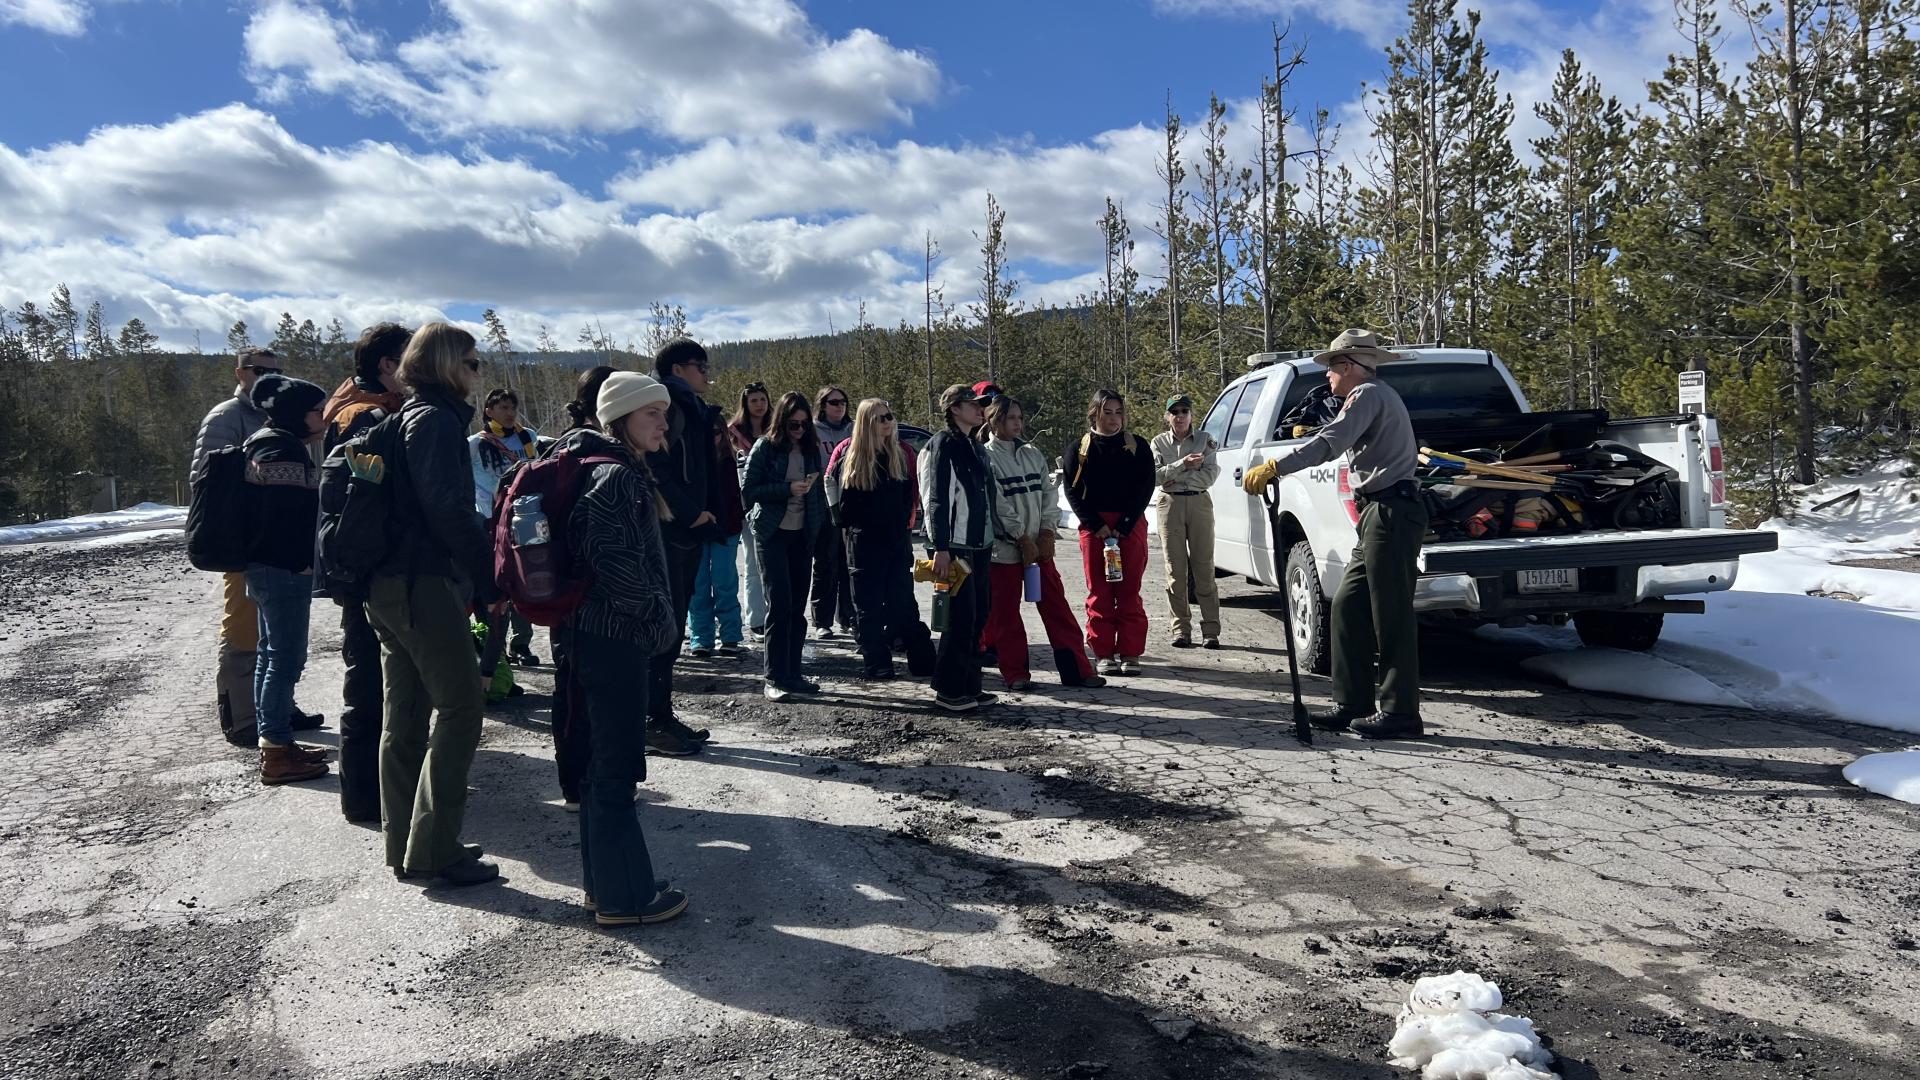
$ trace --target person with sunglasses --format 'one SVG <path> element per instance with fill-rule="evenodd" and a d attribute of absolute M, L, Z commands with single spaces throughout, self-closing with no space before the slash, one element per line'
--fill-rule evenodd
<path fill-rule="evenodd" d="M 747 457 L 756 441 L 768 432 L 771 413 L 771 400 L 764 382 L 749 382 L 742 390 L 737 407 L 728 427 L 735 462 L 736 476 L 743 484 Z M 745 612 L 748 629 L 756 641 L 764 639 L 767 613 L 764 579 L 757 545 L 749 541 L 742 544 L 744 562 Z"/>
<path fill-rule="evenodd" d="M 656 753 L 682 757 L 696 753 L 709 741 L 707 729 L 693 729 L 679 719 L 673 707 L 674 670 L 684 637 L 700 562 L 707 543 L 724 537 L 720 515 L 725 499 L 720 485 L 734 483 L 733 473 L 717 468 L 718 417 L 702 396 L 710 388 L 708 352 L 692 338 L 680 337 L 663 344 L 654 359 L 655 377 L 670 393 L 669 427 L 666 445 L 646 456 L 666 508 L 661 524 L 676 622 L 674 647 L 654 656 L 649 677 L 647 745 Z"/>
<path fill-rule="evenodd" d="M 756 442 L 748 457 L 742 496 L 751 508 L 749 522 L 766 576 L 769 605 L 764 666 L 766 699 L 779 702 L 795 694 L 818 694 L 820 685 L 800 675 L 806 628 L 806 603 L 813 553 L 820 531 L 827 526 L 827 506 L 819 480 L 824 465 L 810 406 L 803 395 L 790 391 L 779 401 L 769 433 Z"/>
<path fill-rule="evenodd" d="M 855 614 L 845 540 L 840 529 L 829 522 L 815 551 L 811 592 L 812 625 L 822 639 L 832 639 L 837 633 L 853 635 Z M 815 399 L 815 425 L 823 456 L 830 459 L 837 448 L 850 439 L 855 427 L 847 393 L 839 386 L 829 385 L 819 389 Z"/>
<path fill-rule="evenodd" d="M 917 484 L 912 449 L 900 441 L 892 407 L 882 399 L 865 399 L 859 405 L 853 433 L 829 461 L 826 479 L 829 504 L 837 501 L 848 548 L 853 600 L 857 611 L 856 635 L 866 678 L 882 682 L 896 677 L 892 645 L 897 639 L 905 644 L 909 671 L 916 677 L 927 677 L 933 672 L 934 652 L 929 628 L 921 621 L 912 583 L 911 525 L 916 505 Z"/>
<path fill-rule="evenodd" d="M 218 634 L 219 649 L 216 670 L 216 715 L 224 736 L 236 746 L 253 748 L 257 738 L 254 699 L 254 677 L 259 639 L 257 606 L 247 596 L 245 573 L 235 571 L 222 575 L 222 617 Z M 208 411 L 197 431 L 190 467 L 189 481 L 200 477 L 208 456 L 217 450 L 239 446 L 267 423 L 267 413 L 250 399 L 258 378 L 284 373 L 280 357 L 269 348 L 250 348 L 238 354 L 234 371 L 237 382 L 234 392 Z M 303 713 L 296 707 L 290 711 L 294 731 L 319 728 L 322 717 Z"/>
<path fill-rule="evenodd" d="M 1214 575 L 1214 519 L 1210 488 L 1219 474 L 1214 437 L 1192 425 L 1193 399 L 1182 393 L 1166 400 L 1167 430 L 1154 437 L 1151 443 L 1158 489 L 1155 499 L 1156 523 L 1162 542 L 1167 571 L 1166 596 L 1172 618 L 1175 648 L 1192 648 L 1194 642 L 1189 590 L 1201 607 L 1201 635 L 1206 649 L 1218 649 L 1221 626 L 1217 586 Z"/>

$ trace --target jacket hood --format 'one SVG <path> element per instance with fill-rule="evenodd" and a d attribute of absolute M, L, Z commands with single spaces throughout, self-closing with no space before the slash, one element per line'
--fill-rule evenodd
<path fill-rule="evenodd" d="M 323 418 L 330 427 L 344 410 L 356 406 L 371 406 L 383 409 L 390 413 L 396 411 L 404 402 L 404 398 L 400 393 L 387 391 L 383 388 L 376 390 L 371 390 L 364 386 L 357 377 L 349 377 L 335 389 L 325 405 Z"/>
<path fill-rule="evenodd" d="M 631 466 L 641 465 L 638 457 L 622 442 L 597 430 L 582 427 L 564 433 L 553 447 L 552 454 L 566 453 L 581 456 L 605 455 L 614 457 Z"/>
<path fill-rule="evenodd" d="M 837 442 L 850 437 L 854 424 L 854 418 L 851 412 L 838 424 L 833 424 L 821 419 L 814 420 L 817 431 L 822 439 Z"/>

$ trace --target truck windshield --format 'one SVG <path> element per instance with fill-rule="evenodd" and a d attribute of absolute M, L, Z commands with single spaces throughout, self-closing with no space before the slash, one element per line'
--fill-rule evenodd
<path fill-rule="evenodd" d="M 1470 362 L 1425 362 L 1382 365 L 1379 376 L 1400 394 L 1414 420 L 1468 416 L 1515 415 L 1521 412 L 1517 401 L 1493 364 Z M 1289 385 L 1278 416 L 1285 417 L 1314 389 L 1326 386 L 1327 372 L 1318 368 L 1299 371 Z"/>

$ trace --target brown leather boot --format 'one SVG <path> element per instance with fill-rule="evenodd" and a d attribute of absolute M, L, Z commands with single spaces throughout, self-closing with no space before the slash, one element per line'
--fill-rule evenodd
<path fill-rule="evenodd" d="M 263 784 L 274 785 L 310 780 L 326 775 L 329 771 L 326 762 L 313 760 L 293 746 L 268 745 L 260 748 L 260 779 Z"/>

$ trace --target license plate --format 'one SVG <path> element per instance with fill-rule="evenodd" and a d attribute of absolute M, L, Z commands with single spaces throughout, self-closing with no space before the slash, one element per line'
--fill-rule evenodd
<path fill-rule="evenodd" d="M 1544 593 L 1577 592 L 1579 588 L 1577 569 L 1518 570 L 1518 591 L 1524 593 Z"/>

